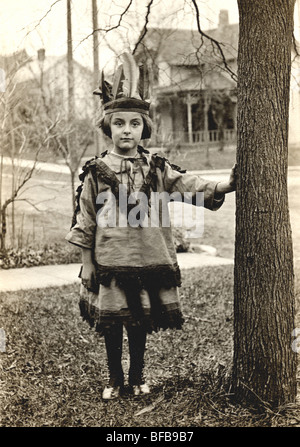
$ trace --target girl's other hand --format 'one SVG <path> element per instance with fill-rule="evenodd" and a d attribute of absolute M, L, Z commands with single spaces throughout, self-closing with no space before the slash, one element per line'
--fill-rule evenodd
<path fill-rule="evenodd" d="M 83 263 L 83 265 L 81 273 L 81 278 L 83 286 L 87 289 L 91 291 L 95 291 L 97 287 L 96 274 L 96 269 L 94 264 L 92 263 Z"/>
<path fill-rule="evenodd" d="M 216 189 L 216 193 L 220 195 L 225 194 L 232 192 L 236 190 L 237 172 L 237 164 L 235 164 L 232 168 L 230 174 L 229 180 L 224 182 L 219 182 L 217 185 Z"/>
<path fill-rule="evenodd" d="M 237 164 L 235 164 L 232 168 L 230 174 L 229 180 L 229 184 L 232 188 L 232 192 L 233 191 L 236 189 L 237 175 Z"/>

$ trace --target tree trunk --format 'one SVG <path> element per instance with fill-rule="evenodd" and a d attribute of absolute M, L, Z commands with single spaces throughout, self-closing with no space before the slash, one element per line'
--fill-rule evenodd
<path fill-rule="evenodd" d="M 94 81 L 94 88 L 97 89 L 99 80 L 99 50 L 98 33 L 97 28 L 98 30 L 98 17 L 97 0 L 92 0 L 92 12 L 93 34 L 93 59 Z M 100 155 L 99 136 L 97 130 L 95 129 L 94 133 L 95 147 L 95 152 L 98 157 Z M 99 99 L 97 94 L 94 99 L 94 120 L 96 118 L 98 107 Z"/>
<path fill-rule="evenodd" d="M 74 102 L 74 72 L 73 55 L 72 32 L 72 27 L 71 4 L 71 0 L 67 0 L 67 56 L 68 78 L 68 119 L 71 124 L 74 117 L 75 100 Z"/>
<path fill-rule="evenodd" d="M 76 115 L 75 110 L 74 83 L 74 64 L 73 53 L 72 30 L 72 21 L 71 0 L 67 0 L 67 55 L 68 77 L 68 123 L 71 129 L 74 124 L 74 120 Z M 78 164 L 78 148 L 76 144 L 76 139 L 74 133 L 74 127 L 71 132 L 67 136 L 67 146 L 69 154 L 69 166 L 71 177 L 72 199 L 72 208 L 74 213 L 75 207 L 75 193 L 74 189 L 75 181 L 75 168 Z"/>
<path fill-rule="evenodd" d="M 71 183 L 72 201 L 72 210 L 74 214 L 76 206 L 75 199 L 75 178 L 76 172 L 70 169 L 70 177 Z"/>
<path fill-rule="evenodd" d="M 0 241 L 1 243 L 0 248 L 3 254 L 4 253 L 6 252 L 6 212 L 7 208 L 6 204 L 4 204 L 1 209 L 1 230 Z"/>
<path fill-rule="evenodd" d="M 15 190 L 15 163 L 16 147 L 14 130 L 12 118 L 10 115 L 10 124 L 11 146 L 11 156 L 12 168 L 11 193 L 12 197 L 13 197 Z M 12 247 L 14 247 L 15 241 L 15 203 L 13 200 L 12 202 L 11 227 L 12 232 L 11 235 L 11 243 Z"/>
<path fill-rule="evenodd" d="M 274 406 L 293 401 L 296 396 L 296 354 L 292 349 L 292 332 L 294 328 L 294 285 L 292 241 L 289 214 L 287 185 L 289 86 L 290 79 L 294 0 L 238 0 L 240 24 L 238 63 L 238 139 L 237 150 L 238 178 L 236 196 L 236 234 L 234 284 L 234 338 L 233 387 L 237 400 L 254 403 L 266 403 Z"/>

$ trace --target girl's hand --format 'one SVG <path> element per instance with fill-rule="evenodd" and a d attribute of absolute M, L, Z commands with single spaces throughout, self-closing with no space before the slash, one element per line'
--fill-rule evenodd
<path fill-rule="evenodd" d="M 232 168 L 230 173 L 229 184 L 231 188 L 232 186 L 232 190 L 233 192 L 236 188 L 237 174 L 237 164 L 235 164 Z"/>
<path fill-rule="evenodd" d="M 92 263 L 83 263 L 81 274 L 82 285 L 88 290 L 91 291 L 96 291 L 97 287 L 96 274 L 96 269 L 94 264 Z"/>
<path fill-rule="evenodd" d="M 236 187 L 237 175 L 237 164 L 235 164 L 232 168 L 230 174 L 229 180 L 225 182 L 219 182 L 217 185 L 216 189 L 216 193 L 221 195 L 224 194 L 226 194 L 235 191 Z"/>

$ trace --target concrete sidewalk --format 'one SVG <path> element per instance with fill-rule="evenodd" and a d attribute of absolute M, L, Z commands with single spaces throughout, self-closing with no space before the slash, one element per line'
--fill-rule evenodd
<path fill-rule="evenodd" d="M 54 265 L 35 267 L 14 269 L 4 270 L 0 270 L 0 292 L 34 289 L 40 288 L 61 286 L 71 284 L 79 283 L 79 279 L 78 276 L 80 268 L 80 264 L 69 264 L 65 265 Z M 204 253 L 178 253 L 177 257 L 179 265 L 182 270 L 186 269 L 197 268 L 205 266 L 213 266 L 233 264 L 233 259 L 228 259 L 219 257 Z"/>
<path fill-rule="evenodd" d="M 36 171 L 45 171 L 58 173 L 63 174 L 70 174 L 70 170 L 65 164 L 64 162 L 56 163 L 38 161 L 36 164 Z M 223 169 L 189 170 L 189 174 L 190 173 L 201 175 L 215 175 L 230 174 L 230 168 L 225 168 Z M 16 159 L 14 163 L 16 167 L 26 168 L 31 169 L 35 162 L 33 160 L 25 159 Z M 12 162 L 10 157 L 3 157 L 3 164 L 7 166 L 11 166 Z M 296 171 L 300 171 L 300 166 L 288 166 L 288 172 Z M 79 173 L 81 170 L 81 166 L 88 160 L 92 158 L 92 157 L 84 157 L 80 166 Z"/>

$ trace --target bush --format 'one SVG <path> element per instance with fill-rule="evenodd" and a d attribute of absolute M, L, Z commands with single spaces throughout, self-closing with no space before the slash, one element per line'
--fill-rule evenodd
<path fill-rule="evenodd" d="M 30 246 L 20 249 L 11 248 L 5 252 L 0 252 L 0 269 L 8 269 L 17 268 L 59 264 L 80 263 L 81 261 L 81 252 L 80 248 L 68 243 L 62 243 L 60 244 L 56 243 L 54 244 L 47 244 L 40 248 Z M 183 231 L 178 228 L 174 228 L 173 231 L 174 241 L 177 252 L 185 252 L 189 251 L 190 243 L 185 239 Z"/>
<path fill-rule="evenodd" d="M 31 247 L 32 246 L 20 249 L 11 248 L 5 252 L 0 252 L 0 268 L 5 269 L 38 266 L 42 265 L 65 264 L 81 262 L 81 253 L 79 248 L 66 243 L 67 244 L 61 244 L 45 245 L 41 248 Z"/>

